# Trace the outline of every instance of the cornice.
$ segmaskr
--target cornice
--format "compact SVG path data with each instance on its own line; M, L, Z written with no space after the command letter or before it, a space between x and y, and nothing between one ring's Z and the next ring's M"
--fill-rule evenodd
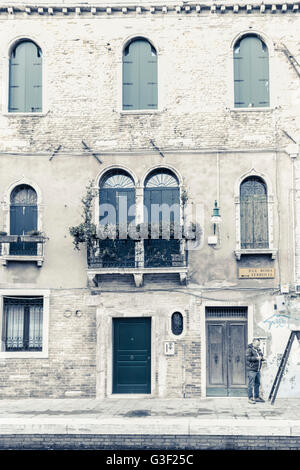
M74 3L62 4L50 3L35 4L9 3L0 5L0 17L9 18L20 16L37 17L43 16L56 17L73 16L78 17L83 16L130 15L153 15L157 14L168 15L201 15L201 13L224 14L232 13L235 14L244 13L249 14L253 13L270 14L298 13L300 9L300 2L282 2L278 3L266 2L244 2L229 1L225 0L224 2L204 2L200 3L186 2L179 2L170 4L167 0L165 3L155 2L115 3L111 2L103 3Z

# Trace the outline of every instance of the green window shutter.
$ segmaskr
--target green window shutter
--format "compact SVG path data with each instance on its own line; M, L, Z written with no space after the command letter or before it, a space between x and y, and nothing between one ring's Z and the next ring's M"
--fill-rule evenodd
M123 109L133 110L142 109L157 109L157 57L155 49L151 46L149 42L143 39L137 39L129 44L124 50L123 59Z
M268 49L261 39L255 36L246 36L237 43L234 48L234 99L235 107L260 107L269 106L269 64Z
M12 53L10 58L9 75L9 112L25 112L25 72L26 56L25 52L24 43L20 43L15 49Z
M140 109L157 109L157 55L155 49L151 46L149 42L145 41L139 41L139 70L140 68L139 76L140 80L139 87L139 105Z
M139 41L134 41L124 50L123 61L123 110L130 110L139 109L139 70L138 66L139 58Z
M17 45L10 57L9 84L9 112L42 112L42 55L40 50L33 42L25 41Z
M265 107L269 106L269 59L268 50L265 44L258 38L253 37L251 43L251 59L252 81L252 94L253 106L258 107Z
M25 91L26 101L26 112L42 112L42 56L41 51L33 42L27 42L26 45L26 87Z

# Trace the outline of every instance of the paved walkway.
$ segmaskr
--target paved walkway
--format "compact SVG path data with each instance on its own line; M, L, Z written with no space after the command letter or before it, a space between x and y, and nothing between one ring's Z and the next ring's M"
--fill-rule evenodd
M284 436L300 436L300 399L277 399L273 406L269 402L252 405L247 403L247 398L221 398L187 399L125 398L93 399L30 399L0 400L0 435L23 434L57 434L130 435L213 435Z

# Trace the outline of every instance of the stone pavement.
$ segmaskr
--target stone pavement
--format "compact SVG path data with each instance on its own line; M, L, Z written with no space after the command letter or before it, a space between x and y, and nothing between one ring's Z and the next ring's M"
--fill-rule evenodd
M224 436L292 436L300 439L300 399L288 399L278 398L273 406L269 402L252 405L248 403L246 398L163 399L159 398L136 398L118 397L100 400L76 398L70 399L40 399L36 398L28 399L0 400L0 436L15 435L56 435L129 435Z

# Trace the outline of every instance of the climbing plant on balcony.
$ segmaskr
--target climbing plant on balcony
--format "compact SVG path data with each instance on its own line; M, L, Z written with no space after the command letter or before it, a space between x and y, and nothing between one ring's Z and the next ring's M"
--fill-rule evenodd
M94 181L92 179L86 187L86 194L82 197L81 201L82 205L82 217L83 221L79 225L70 227L69 231L73 239L74 248L78 250L80 249L79 245L82 243L86 243L87 249L94 245L97 238L97 234L96 225L92 221L92 206L94 198L98 195L98 191L95 187Z

